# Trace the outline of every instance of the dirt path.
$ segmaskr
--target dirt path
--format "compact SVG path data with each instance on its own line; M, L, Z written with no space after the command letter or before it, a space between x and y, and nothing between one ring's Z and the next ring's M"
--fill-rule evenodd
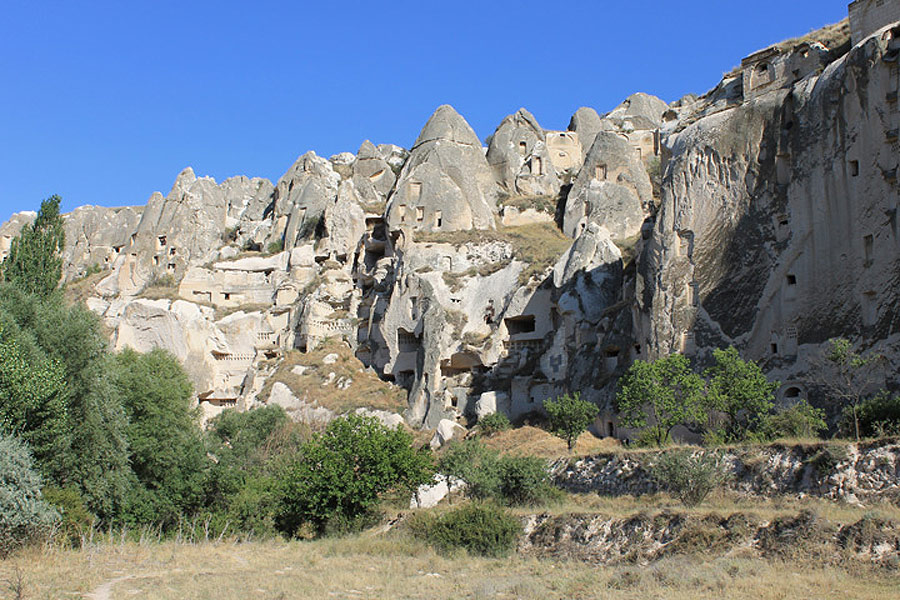
M114 585L121 582L135 578L133 575L127 575L107 581L85 596L86 600L112 600L111 592Z

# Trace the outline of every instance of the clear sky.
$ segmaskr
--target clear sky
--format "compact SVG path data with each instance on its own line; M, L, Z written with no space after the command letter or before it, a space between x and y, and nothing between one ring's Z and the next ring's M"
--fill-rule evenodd
M62 196L64 211L83 204L116 205L143 204L155 189L167 193L178 172L186 166L219 181L233 175L264 176L275 182L304 151L313 150L326 157L341 151L356 151L363 139L409 147L432 111L443 102L453 104L483 139L520 105L529 109L546 129L563 129L579 105L607 112L632 92L645 91L670 102L688 93L704 93L750 52L846 17L847 0L683 0L577 1L535 2L527 0L389 1L244 1L90 0L86 1L0 0L0 222L19 210L36 209L41 199L55 193Z

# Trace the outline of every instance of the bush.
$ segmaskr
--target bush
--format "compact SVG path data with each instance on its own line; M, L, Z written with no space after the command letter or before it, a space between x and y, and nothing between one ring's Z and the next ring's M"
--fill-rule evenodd
M769 418L763 429L764 433L761 437L772 439L781 437L792 438L813 438L818 437L819 433L827 428L824 411L811 406L806 399L801 399L798 403L791 407L780 411Z
M510 456L500 457L498 452L487 447L479 440L471 439L461 443L452 444L440 461L439 468L440 472L467 482L466 495L470 498L479 500L494 499L507 505L533 505L554 499L558 492L549 481L546 462L540 458L528 456Z
M500 492L499 461L499 454L486 446L479 439L471 439L461 442L452 442L440 461L437 469L446 475L460 479L468 483L465 492L468 497L476 499L485 499L498 496Z
M73 547L79 546L82 537L94 527L97 518L87 510L84 499L76 488L69 487L63 488L48 486L43 489L43 499L57 510L61 517L58 537Z
M511 428L511 424L508 418L505 414L499 412L495 412L484 417L478 420L478 424L481 434L486 436L490 436L500 432L505 431Z
M33 468L31 455L26 446L13 437L0 433L0 560L23 545L39 540L48 534L53 526L59 519L57 512L42 499L40 477Z
M498 463L499 493L500 498L506 505L531 505L540 504L554 498L558 495L558 491L550 484L546 462L538 457L528 456L512 456L501 458Z
M390 490L411 491L420 485L430 482L433 474L433 464L430 451L423 448L417 450L412 447L412 436L401 428L389 429L374 418L352 414L331 421L323 434L316 435L302 446L297 457L285 466L278 480L279 507L276 522L280 530L289 535L295 535L306 524L310 524L320 533L325 533L328 522L337 520L343 523L358 523L378 505L381 495Z
M439 549L446 552L461 548L473 554L491 557L500 557L508 555L512 550L522 528L518 520L498 506L488 503L471 503L440 516L424 515L412 520L410 525L415 536L424 539Z
M278 240L272 242L268 244L267 249L267 254L277 254L283 251L284 247L284 240Z
M569 451L573 450L578 437L591 425L599 410L597 406L580 398L580 394L576 392L572 395L566 394L554 400L548 400L544 402L544 408L548 415L551 433L565 440Z
M860 435L866 437L878 437L888 435L900 435L900 396L892 396L883 391L872 398L863 401L857 409ZM854 431L854 424L852 410L848 407L843 410L840 426L841 431L846 435L851 435Z
M718 487L725 481L726 477L720 457L714 453L694 452L690 450L676 450L661 454L651 468L651 474L660 486L679 498L685 506L692 507L701 503L710 492Z

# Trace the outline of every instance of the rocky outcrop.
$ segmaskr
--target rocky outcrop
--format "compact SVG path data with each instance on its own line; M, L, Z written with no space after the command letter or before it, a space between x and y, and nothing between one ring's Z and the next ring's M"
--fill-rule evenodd
M521 107L515 114L506 117L491 137L486 157L493 170L497 182L508 195L543 195L556 196L560 188L560 183L547 144L545 132L531 113Z
M731 476L726 482L727 487L743 494L763 496L808 495L855 503L885 500L893 501L900 497L900 443L896 440L886 440L871 443L797 446L777 445L726 450L721 453L723 467ZM575 493L595 493L611 496L650 494L661 490L651 474L651 467L659 453L598 455L570 462L558 462L553 469L557 485Z
M799 557L824 561L838 561L848 558L871 564L891 565L900 558L900 526L895 522L875 516L866 516L854 523L843 525L830 522L809 511L781 515L769 521L748 513L698 515L671 511L655 514L641 513L622 518L593 514L534 515L524 518L524 535L519 544L519 553L541 558L579 560L602 565L639 563L643 565L663 558L681 555L726 556L734 552L770 558Z
M830 337L843 336L865 341L866 346L878 346L896 362L898 289L897 152L896 54L900 44L895 32L871 37L819 73L814 71L788 87L774 89L732 108L706 116L664 138L669 159L662 192L662 202L652 235L641 257L636 298L641 315L637 336L645 340L654 356L682 350L702 358L712 348L733 344L786 379L804 371L807 358Z
M604 433L628 435L616 430L613 406L617 378L634 360L685 351L702 367L713 348L734 345L800 396L816 392L796 387L823 341L839 334L882 352L900 366L898 196L897 30L888 27L849 50L823 47L814 34L755 53L704 97L687 96L671 104L637 93L603 117L587 107L576 111L567 131L548 131L524 108L502 120L486 151L466 121L449 105L437 108L410 149L364 141L357 152L322 158L311 152L302 155L276 183L239 176L220 183L182 171L168 195L154 194L145 207L83 207L66 216L65 280L69 281L100 268L102 275L83 280L88 306L104 318L118 347L167 347L186 362L203 405L248 407L267 400L273 378L292 351L313 352L330 338L339 338L370 376L407 394L409 424L434 428L444 420L465 423L496 410L517 418L541 410L543 400L571 390L600 405ZM21 214L0 228L0 255L33 215Z
M385 213L385 219L390 229L395 230L405 226L415 230L432 231L449 231L479 229L493 229L497 198L497 187L490 167L485 158L480 141L466 121L448 104L437 109L422 129L401 172Z
M639 156L629 144L627 140L612 132L601 131L596 135L583 167L575 179L566 202L563 220L563 231L571 237L577 237L585 228L588 223L596 223L614 233L616 239L627 239L639 234L645 218L653 203L650 180Z

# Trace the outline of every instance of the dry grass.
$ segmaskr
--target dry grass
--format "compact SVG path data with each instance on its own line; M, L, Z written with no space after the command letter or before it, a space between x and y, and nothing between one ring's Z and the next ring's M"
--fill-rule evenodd
M621 447L620 443L612 438L597 438L589 432L585 432L578 438L574 451L570 453L565 441L539 428L528 425L521 427L501 432L484 439L487 446L506 454L525 456L529 455L551 460L612 452Z
M287 385L297 397L340 414L357 408L364 407L395 412L400 412L407 407L406 392L403 388L381 380L375 373L366 369L346 343L335 339L328 339L318 349L305 353L291 351L287 353L274 374L267 382L260 394L260 398L268 398L272 386L276 381ZM323 359L330 354L337 354L337 360L332 364L324 364ZM298 366L308 367L301 376L291 371ZM352 380L348 387L341 389L337 385L340 380Z
M791 496L766 497L750 496L731 491L720 490L711 494L698 506L687 508L676 498L666 493L649 494L638 496L603 496L596 494L567 494L558 502L540 508L544 512L556 515L563 514L599 514L613 518L627 518L640 514L678 513L698 516L713 515L725 517L738 513L755 516L762 521L770 521L778 517L795 515L804 510L813 512L830 523L841 525L853 524L868 515L900 523L900 507L887 501L876 502L865 505L854 505L823 498L811 497L798 498ZM533 514L534 508L516 509L519 514Z
M830 50L830 60L834 60L840 57L842 48L849 50L849 44L851 35L848 17L838 22L812 31L805 35L785 40L771 46L781 52L788 51L804 43L820 42ZM741 72L742 68L739 64L724 76L727 78L736 76Z
M519 556L503 559L482 559L464 555L443 556L399 530L380 536L365 534L348 538L301 542L212 543L185 545L172 542L144 544L129 543L92 546L84 550L34 549L0 564L0 583L13 577L17 566L23 573L25 598L78 598L103 588L114 598L243 600L247 598L289 598L320 599L339 598L392 599L435 598L558 599L717 598L766 600L780 598L840 597L879 600L893 597L900 582L897 572L860 566L844 568L807 563L745 558L670 557L646 566L599 567L588 563L564 560L551 561Z
M94 286L111 273L109 270L103 270L71 281L65 285L64 292L64 296L68 302L73 304L85 302L88 298L96 295Z
M549 195L513 195L501 198L500 205L513 207L523 211L531 209L554 216L559 200L557 196Z

